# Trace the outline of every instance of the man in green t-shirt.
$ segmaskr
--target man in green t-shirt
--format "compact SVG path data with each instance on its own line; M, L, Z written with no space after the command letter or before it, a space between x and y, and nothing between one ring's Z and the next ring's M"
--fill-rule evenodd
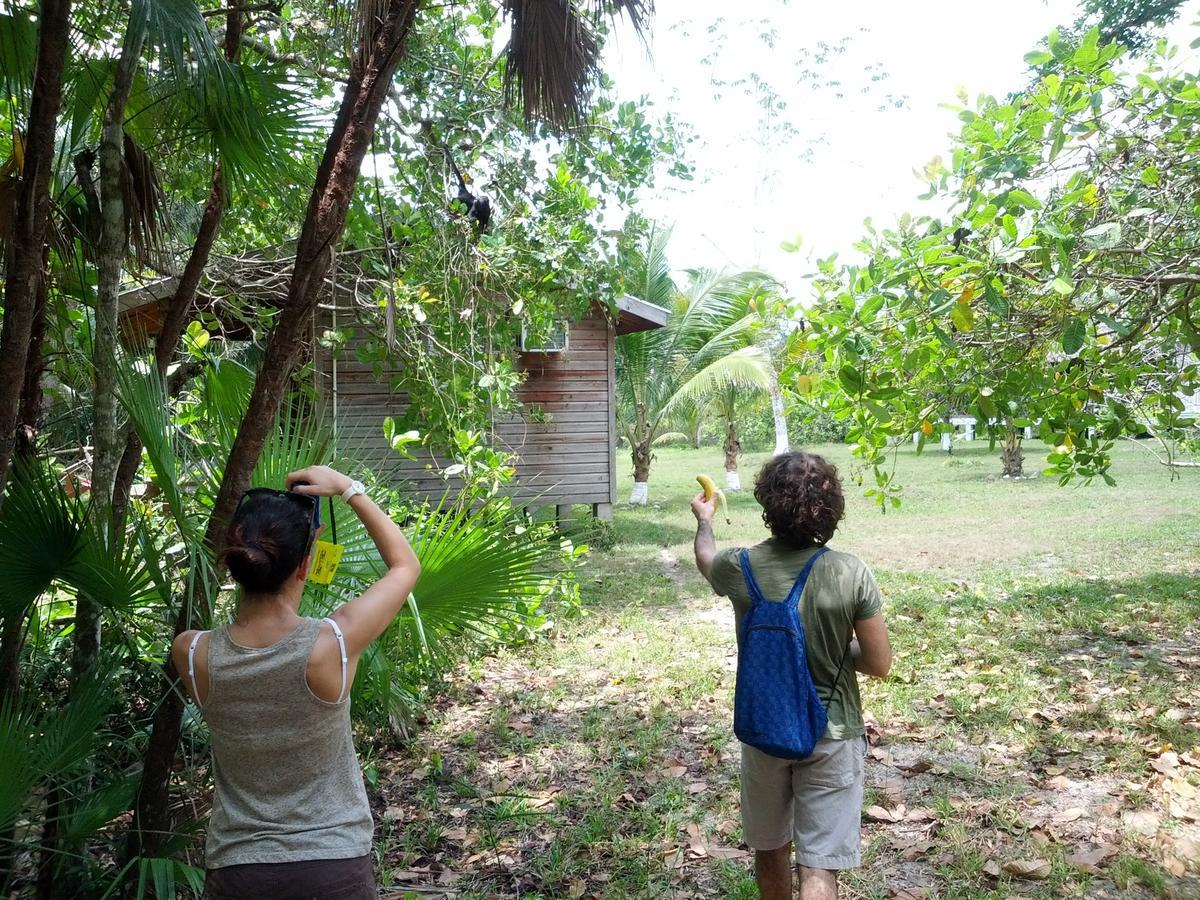
M801 760L780 759L742 744L741 800L744 839L755 851L755 873L763 900L791 900L791 845L794 840L802 900L830 900L837 897L837 871L858 866L865 746L865 731L858 685L852 670L882 678L890 670L891 654L880 592L869 569L860 559L843 552L829 551L815 562L799 602L811 677L828 714L828 728L811 755ZM778 602L785 598L810 557L828 543L844 514L844 499L836 468L818 455L792 451L772 458L758 474L754 493L772 536L749 549L749 565L765 599ZM716 503L700 494L691 502L698 524L695 542L696 565L717 593L733 601L740 643L742 617L750 606L750 594L739 564L740 547L717 551L711 525Z

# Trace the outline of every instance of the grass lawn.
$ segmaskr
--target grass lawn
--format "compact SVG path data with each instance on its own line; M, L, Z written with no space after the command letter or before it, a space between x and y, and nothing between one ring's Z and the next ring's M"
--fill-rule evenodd
M864 864L843 879L843 897L1200 897L1200 470L1185 471L1177 481L1136 445L1122 446L1114 470L1119 485L1060 488L1049 478L1002 482L996 453L980 442L945 453L901 451L897 463L906 503L885 516L859 495L846 447L820 448L843 469L848 515L833 545L869 562L885 594L896 659L890 680L863 684L871 739L863 829ZM756 897L738 816L737 746L731 735L734 640L729 602L713 596L692 565L690 500L697 471L722 476L720 450L660 450L651 476L648 508L617 508L612 548L595 551L582 573L587 611L549 640L472 663L455 676L414 746L378 759L385 818L380 848L385 896L479 898ZM763 537L757 506L747 490L731 498L732 525L716 525L720 545L749 544ZM742 473L748 487L763 454L747 454ZM1026 469L1041 468L1033 448Z

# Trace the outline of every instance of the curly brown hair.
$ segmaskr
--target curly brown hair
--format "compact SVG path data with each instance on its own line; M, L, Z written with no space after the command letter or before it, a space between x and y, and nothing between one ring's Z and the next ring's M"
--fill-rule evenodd
M836 467L819 455L797 451L779 454L765 463L756 478L754 496L763 509L762 520L775 537L798 549L826 544L831 538L844 514L844 496Z

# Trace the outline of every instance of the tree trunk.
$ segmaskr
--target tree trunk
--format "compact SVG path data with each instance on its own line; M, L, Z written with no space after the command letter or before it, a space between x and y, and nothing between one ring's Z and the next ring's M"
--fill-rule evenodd
M94 453L91 477L92 510L108 528L117 467L125 440L117 426L117 354L119 343L118 319L120 276L127 253L127 226L123 192L124 146L124 114L147 30L149 10L145 4L133 4L139 20L129 20L104 117L99 154L101 211L101 229L97 258L98 277L95 322L93 337L94 409L93 440Z
M101 231L97 259L98 278L92 352L93 372L93 454L90 513L102 529L112 535L112 499L116 470L124 438L117 428L117 389L118 307L120 277L127 250L127 230L122 181L124 162L124 113L146 33L149 10L144 4L135 4L135 10L142 10L137 21L130 17L103 122L99 155L101 210ZM71 668L73 686L77 686L97 667L101 645L102 610L94 600L82 593L76 599ZM43 854L57 854L59 848L45 845Z
M738 461L741 450L734 419L729 417L726 424L726 432L723 446L724 456L724 466L726 473L726 485L729 490L741 490L740 477L738 470Z
M12 459L21 400L26 383L26 368L39 295L46 277L45 266L50 207L50 183L55 160L55 129L62 98L66 54L70 33L70 0L42 0L39 10L38 43L29 116L26 123L25 152L17 198L5 278L3 325L0 331L0 504ZM0 698L15 697L19 688L19 657L25 617L14 616L5 621L0 643ZM13 825L0 834L0 872L10 873L15 850Z
M632 446L631 454L634 473L634 484L629 501L630 505L645 505L648 501L648 480L652 458L651 442L647 435Z
M1005 439L1001 449L1002 477L1016 479L1023 477L1022 433L1017 429L1009 426L1006 431Z
M31 330L24 380L20 399L14 449L15 456L33 456L44 409L44 397L42 387L42 378L45 368L44 347L47 325L49 284L47 251L43 264L44 277L40 278Z
M790 451L790 439L785 412L783 395L777 378L773 377L770 386L772 412L776 439L775 443L774 456Z
M328 274L333 247L342 232L358 174L420 0L389 0L381 10L374 34L357 49L335 123L321 162L298 243L287 301L277 320L245 414L224 469L222 484L206 529L205 544L214 557L224 543L229 522L238 499L248 483L274 419L301 348L300 340L315 308L320 287ZM168 656L161 685L161 693L135 804L129 847L130 855L155 855L171 825L168 814L169 778L181 730L182 702L175 686L177 676ZM199 578L192 580L197 587L181 606L175 624L176 635L208 620L212 602Z
M48 278L39 279L38 294L32 327L23 388L21 394L14 452L15 457L30 457L35 453L37 433L43 412L43 400L41 378L44 368L43 348L46 329L48 297ZM0 630L0 702L9 697L16 701L19 693L19 662L24 629L25 615L21 613L6 620Z
M29 117L27 122L25 154L16 207L5 286L3 328L0 337L0 497L6 482L14 445L15 432L40 282L45 276L44 265L50 209L49 186L55 160L55 127L62 98L64 66L70 26L70 0L41 0L37 55Z
M693 430L692 439L692 449L700 449L702 437L703 419L698 416Z

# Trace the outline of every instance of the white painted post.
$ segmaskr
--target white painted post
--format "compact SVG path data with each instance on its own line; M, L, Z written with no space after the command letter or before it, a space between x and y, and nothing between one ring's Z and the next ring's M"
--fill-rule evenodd
M736 471L730 471L726 470L726 490L731 491L741 491L740 473Z
M941 449L947 453L952 453L952 443L951 445L952 438L950 432L943 432L941 436Z
M1034 430L1032 426L1026 426L1024 429L1024 440L1029 441L1033 440L1034 436Z
M629 505L646 505L648 501L648 482L634 482L629 499Z

